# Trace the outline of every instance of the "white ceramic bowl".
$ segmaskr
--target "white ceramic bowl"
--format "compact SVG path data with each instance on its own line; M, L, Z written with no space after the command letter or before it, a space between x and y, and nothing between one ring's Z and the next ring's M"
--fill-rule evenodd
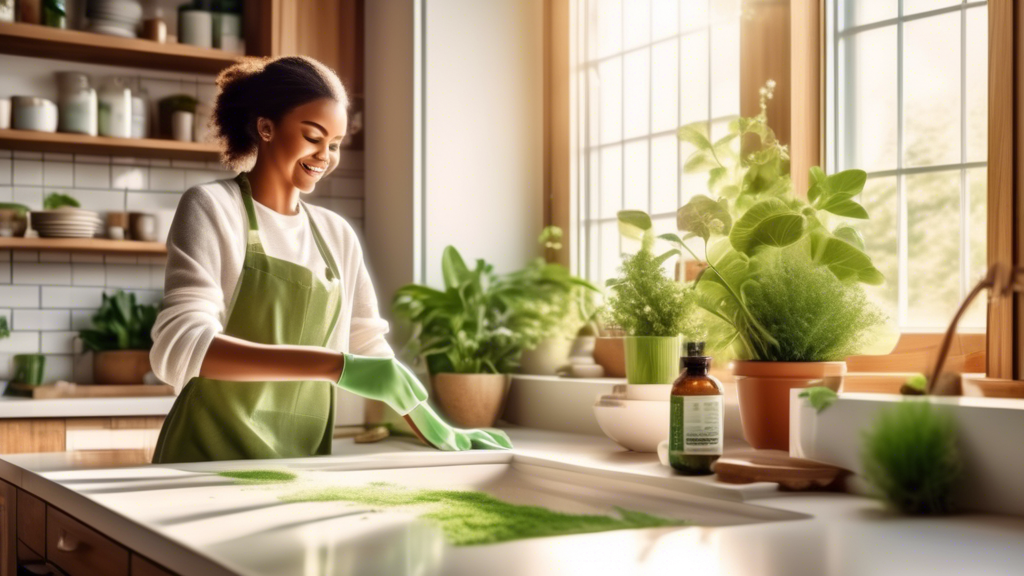
M638 452L656 453L659 442L668 438L670 425L670 403L667 399L662 401L629 400L616 395L604 395L599 397L593 408L597 422L604 433L611 439L626 449Z
M631 400L661 401L670 401L672 384L625 384L625 395L626 399Z

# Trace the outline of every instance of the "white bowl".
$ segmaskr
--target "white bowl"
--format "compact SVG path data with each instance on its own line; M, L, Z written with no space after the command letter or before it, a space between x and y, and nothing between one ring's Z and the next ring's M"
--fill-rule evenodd
M604 395L599 397L593 408L597 422L605 435L626 449L638 452L656 453L658 444L669 437L670 423L670 403L667 399L660 401L629 400L616 395Z
M625 395L626 399L631 400L661 401L670 401L672 384L625 384Z

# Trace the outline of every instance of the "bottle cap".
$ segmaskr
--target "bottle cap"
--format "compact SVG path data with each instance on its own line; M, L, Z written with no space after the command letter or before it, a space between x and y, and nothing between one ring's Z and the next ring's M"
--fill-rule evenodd
M696 356L704 356L704 351L705 343L701 341L693 341L691 342L687 342L687 356L693 357Z

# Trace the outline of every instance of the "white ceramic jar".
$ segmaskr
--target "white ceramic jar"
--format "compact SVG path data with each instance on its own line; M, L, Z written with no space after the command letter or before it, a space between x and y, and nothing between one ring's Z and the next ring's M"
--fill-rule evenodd
M85 134L95 136L98 132L98 101L95 89L89 86L89 78L85 74L74 72L57 72L59 99L58 97L59 114L58 129L62 132Z
M56 132L58 124L58 109L55 103L47 99L30 96L13 96L12 101L12 125L14 129L48 132Z
M98 121L99 134L104 136L126 138L131 138L132 129L132 103L131 92L121 78L113 77L106 80L101 87L99 95Z

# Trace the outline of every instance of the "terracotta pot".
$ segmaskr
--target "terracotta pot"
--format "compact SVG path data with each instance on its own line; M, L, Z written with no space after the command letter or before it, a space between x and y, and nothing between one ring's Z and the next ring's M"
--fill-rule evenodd
M491 427L501 414L510 383L510 376L502 374L468 374L440 373L432 376L433 397L452 425L463 428Z
M733 372L737 383L741 421L745 439L756 449L789 450L790 389L817 386L825 386L835 391L839 390L846 372L846 362L776 362L734 361Z
M603 367L606 377L624 378L626 374L625 367L625 342L623 337L596 337L593 354L595 362Z
M148 350L116 350L99 352L94 355L93 364L93 370L94 382L98 384L143 384L143 377L151 369Z
M547 338L539 343L537 347L531 350L525 350L522 354L520 360L520 372L524 374L549 375L555 375L558 369L569 364L569 355L574 343L573 338Z

